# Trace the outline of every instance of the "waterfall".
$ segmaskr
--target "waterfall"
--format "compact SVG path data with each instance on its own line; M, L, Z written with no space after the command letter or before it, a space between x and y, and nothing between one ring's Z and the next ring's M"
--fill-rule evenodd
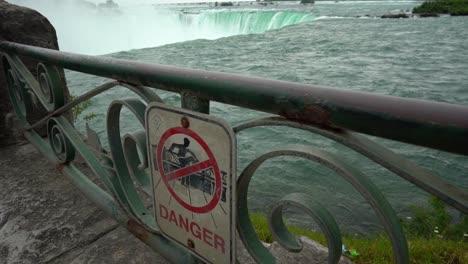
M11 2L33 8L48 18L55 28L57 33L60 49L66 51L94 55L104 54L127 50L153 47L196 39L213 39L243 34L261 33L291 25L314 20L315 18L312 14L296 10L295 11L280 9L269 10L252 8L220 9L207 6L186 6L170 5L166 6L140 5L122 6L112 9L104 8L87 1L79 0L10 0Z
M181 14L180 17L181 22L188 28L200 33L201 37L204 35L218 35L219 37L233 35L241 34L262 33L268 30L272 30L304 22L312 21L316 18L312 14L292 11L234 11L225 10L223 11L208 11L197 14Z

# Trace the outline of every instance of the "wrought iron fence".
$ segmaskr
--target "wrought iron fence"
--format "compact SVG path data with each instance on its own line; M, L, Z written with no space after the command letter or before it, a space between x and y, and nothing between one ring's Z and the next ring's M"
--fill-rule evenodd
M286 126L319 134L358 152L429 193L436 196L464 213L468 213L468 192L452 184L399 155L369 139L365 134L464 155L468 155L468 107L443 103L409 99L249 77L107 58L80 55L7 42L0 42L2 61L12 104L25 137L51 161L57 164L57 170L65 175L90 199L143 242L173 263L190 263L199 261L193 254L162 235L152 213L147 208L139 193L140 189L151 196L150 175L144 170L148 167L146 131L140 130L121 137L119 119L122 108L128 108L144 127L145 109L150 102L163 102L156 93L157 89L180 93L183 108L209 114L210 100L270 113L274 116L249 121L233 128L235 134L257 126ZM247 194L251 178L262 163L274 157L289 156L305 158L330 168L350 183L370 204L382 223L391 241L396 263L409 263L407 243L399 220L389 203L374 184L359 171L331 153L308 146L296 146L264 154L252 161L237 177L237 230L250 255L259 263L274 263L276 260L255 235L247 205ZM283 207L296 206L312 217L323 231L328 241L329 263L337 263L341 255L341 236L337 224L325 208L305 194L288 194L274 205L268 216L270 228L275 238L282 246L291 251L301 251L301 244L286 228L282 219ZM125 87L136 93L140 98L116 100L109 107L107 115L107 133L110 150L103 148L93 134L93 144L86 143L64 114L79 104L117 86ZM113 80L77 97L69 103L65 98L57 67L108 78ZM105 187L100 187L72 163L77 151ZM34 124L27 122L34 103L40 104L50 113ZM39 60L37 78L24 65L19 56ZM46 126L48 133L46 140L39 136L33 129Z

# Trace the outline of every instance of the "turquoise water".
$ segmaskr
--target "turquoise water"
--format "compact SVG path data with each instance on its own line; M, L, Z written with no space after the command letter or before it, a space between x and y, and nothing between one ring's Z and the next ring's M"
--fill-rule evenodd
M450 17L415 19L381 19L373 17L392 11L411 9L420 2L397 1L389 2L365 1L349 1L345 2L318 2L311 7L299 8L293 2L265 8L259 6L243 5L230 10L196 5L176 6L160 6L168 14L173 14L183 26L199 29L200 39L175 43L157 47L118 52L106 56L124 59L175 65L206 70L228 72L374 93L468 105L468 17ZM285 194L292 192L305 192L317 199L335 215L340 225L345 229L358 233L367 233L380 227L372 210L350 185L327 169L301 159L278 158L264 164L253 178L249 192L249 209L264 211ZM312 134L288 128L267 127L253 129L238 135L238 163L239 173L250 161L262 154L288 144L302 144L314 146L338 155L358 168L370 178L386 196L401 217L409 216L409 205L426 203L426 194L411 184L373 163L366 158L334 142ZM468 161L465 157L386 140L373 138L378 142L463 188L468 188ZM105 139L104 127L107 107L113 99L131 96L129 91L118 89L95 98L87 112L94 112L98 117L89 123ZM267 114L213 102L211 106L211 113L226 120L233 126L246 120ZM103 83L103 79L67 71L69 86L73 94L79 94ZM178 94L160 91L160 95L167 104L181 105ZM129 113L123 113L122 122L130 131L138 127ZM310 220L293 212L290 221L310 227ZM202 35L211 30L214 35L224 35L228 37L208 39ZM83 127L83 121L78 122L79 127Z
M220 11L214 10L216 11L194 14L184 14L180 17L188 27L193 27L202 28L210 31L214 30L219 32L222 34L239 34L262 33L268 30L272 30L281 28L287 26L315 20L315 16L309 13L293 11L257 11L253 10L249 11Z

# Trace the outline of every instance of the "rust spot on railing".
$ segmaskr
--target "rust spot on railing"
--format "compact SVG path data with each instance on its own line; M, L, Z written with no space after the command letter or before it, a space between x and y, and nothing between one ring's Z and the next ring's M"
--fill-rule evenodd
M135 221L131 219L127 222L127 229L135 236L140 240L145 241L149 236L149 231L148 231L142 226Z
M319 125L325 127L331 127L330 118L330 112L317 105L308 105L301 111L294 112L288 111L280 111L278 114L292 120L298 121L302 123L311 123Z

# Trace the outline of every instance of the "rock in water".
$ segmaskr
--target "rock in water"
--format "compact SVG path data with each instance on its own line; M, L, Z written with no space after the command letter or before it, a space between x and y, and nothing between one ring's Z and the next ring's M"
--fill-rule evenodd
M222 2L221 1L220 6L233 6L233 3L231 2Z
M421 13L417 15L420 15L418 16L422 18L431 17L439 17L439 15L435 13Z
M55 29L45 17L36 11L28 8L11 4L3 0L0 0L0 41L4 40L12 42L59 50ZM12 127L13 119L13 111L8 94L3 66L0 62L0 146L5 145L13 144L21 140L21 134ZM31 123L46 115L46 110L42 107L34 107L34 114L29 118ZM22 58L23 62L35 77L36 75L37 61L25 58ZM64 74L63 69L59 69L65 91L66 99L69 95ZM39 134L46 135L46 128L38 129Z
M395 19L404 18L408 18L411 16L405 13L398 13L396 14L386 14L381 16L381 18L391 18Z

